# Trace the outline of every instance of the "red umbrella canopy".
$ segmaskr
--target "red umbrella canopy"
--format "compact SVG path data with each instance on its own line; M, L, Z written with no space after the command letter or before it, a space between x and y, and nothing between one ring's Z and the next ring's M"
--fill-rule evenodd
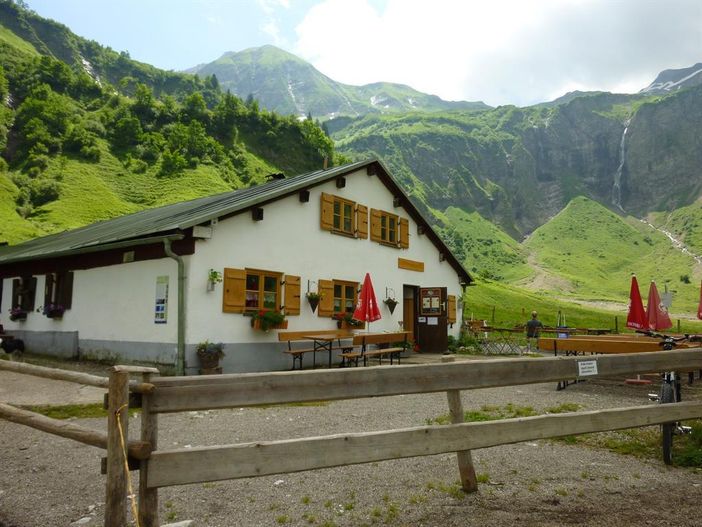
M644 309L636 277L632 276L630 295L629 309L627 319L626 326L635 329L648 329L648 319Z
M667 329L672 327L673 325L666 310L661 304L660 298L654 281L652 281L650 286L646 313L648 321L649 328L658 331Z
M353 314L353 318L361 321L372 322L381 319L380 309L379 309L371 280L369 273L366 273L362 286L361 291L358 297L356 308Z
M700 300L698 307L697 318L702 320L702 283L701 281Z

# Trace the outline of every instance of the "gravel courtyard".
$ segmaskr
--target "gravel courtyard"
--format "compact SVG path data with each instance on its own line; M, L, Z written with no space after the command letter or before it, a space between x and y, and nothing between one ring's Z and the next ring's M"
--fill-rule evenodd
M199 526L356 526L369 525L422 526L501 526L505 525L548 526L576 525L613 526L673 524L683 526L702 526L699 509L702 498L702 471L668 467L658 460L645 460L558 441L544 440L473 451L473 458L481 483L478 493L466 496L459 490L455 453L265 477L165 488L160 491L161 524L191 519ZM0 527L99 526L103 524L105 477L100 475L101 450L0 420ZM159 441L162 448L212 445L420 426L448 411L445 393L333 402L312 406L284 406L160 415L159 420ZM554 383L461 392L465 410L478 409L485 404L531 406L538 411L565 403L577 403L585 410L647 404L646 394L656 387L626 385L620 380L590 380L556 392ZM23 392L56 404L67 403L64 383L0 372L0 386L21 385ZM683 400L702 399L700 382L684 389ZM80 419L80 425L104 431L105 419ZM15 391L0 391L8 403L27 404ZM138 431L138 415L130 421L132 433ZM81 391L81 402L99 392L88 395Z

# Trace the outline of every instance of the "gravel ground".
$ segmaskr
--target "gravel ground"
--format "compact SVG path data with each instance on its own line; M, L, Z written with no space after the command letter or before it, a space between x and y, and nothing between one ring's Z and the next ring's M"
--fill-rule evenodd
M670 468L657 460L641 460L587 447L546 440L473 451L476 472L486 481L474 495L460 493L455 453L265 477L165 488L160 491L161 523L193 519L196 526L350 526L373 525L417 526L500 526L517 523L528 526L590 525L594 526L655 525L672 523L681 526L702 526L698 510L702 497L702 473L697 470ZM98 526L103 524L105 477L98 473L103 451L0 420L0 527ZM162 448L211 445L419 426L448 411L444 393L334 402L317 406L256 408L160 415L159 440ZM568 402L580 404L586 410L646 404L646 393L653 388L626 385L619 381L587 381L556 392L554 383L462 392L464 409L477 409L484 405L528 405L540 410ZM54 382L31 378L25 388L33 393L50 393ZM700 383L685 389L684 400L702 399ZM80 425L104 431L105 419L80 419ZM130 420L131 431L138 431L138 415ZM0 384L7 374L0 372Z

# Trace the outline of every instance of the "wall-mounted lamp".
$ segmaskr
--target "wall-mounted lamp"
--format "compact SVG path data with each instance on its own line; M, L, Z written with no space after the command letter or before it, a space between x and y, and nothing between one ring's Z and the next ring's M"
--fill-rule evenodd
M440 253L439 256L439 261L442 262L446 260L446 257L444 253Z
M336 187L340 189L345 187L346 183L346 178L344 177L338 177L336 180Z
M425 229L423 225L418 225L417 227L417 231L419 235L423 235L425 233Z
M399 197L394 197L393 200L393 207L397 208L398 207L401 205L401 201Z
M258 207L251 209L252 216L252 220L255 221L259 221L263 220L264 214L263 208L259 207Z
M299 193L299 200L301 203L305 203L309 202L310 196L310 191L308 190L301 190Z

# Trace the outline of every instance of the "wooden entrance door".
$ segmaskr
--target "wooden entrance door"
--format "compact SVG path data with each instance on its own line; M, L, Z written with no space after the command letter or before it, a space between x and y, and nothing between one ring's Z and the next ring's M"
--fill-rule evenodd
M432 287L430 288L420 288L416 305L417 309L416 326L417 341L421 352L434 353L442 353L446 351L448 346L447 303L447 287Z

